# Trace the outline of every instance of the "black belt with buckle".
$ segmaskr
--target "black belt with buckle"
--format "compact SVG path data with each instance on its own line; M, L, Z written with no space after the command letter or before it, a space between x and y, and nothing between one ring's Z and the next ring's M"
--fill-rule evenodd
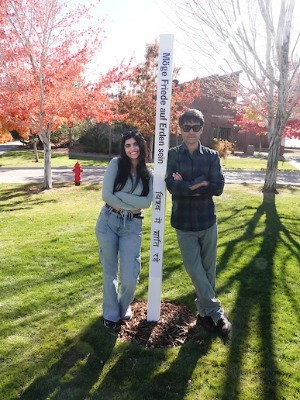
M111 210L111 212L118 214L123 216L123 213L120 211L115 209L106 203L105 205L107 208ZM143 218L145 217L143 217L141 212L137 213L134 213L128 212L128 215L130 215L134 218L144 219Z

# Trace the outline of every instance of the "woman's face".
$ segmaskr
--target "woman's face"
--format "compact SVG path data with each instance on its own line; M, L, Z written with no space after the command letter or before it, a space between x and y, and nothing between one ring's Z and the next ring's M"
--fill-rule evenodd
M140 150L137 142L135 138L130 138L126 140L124 144L124 148L125 152L129 159L133 161L138 159L140 154Z

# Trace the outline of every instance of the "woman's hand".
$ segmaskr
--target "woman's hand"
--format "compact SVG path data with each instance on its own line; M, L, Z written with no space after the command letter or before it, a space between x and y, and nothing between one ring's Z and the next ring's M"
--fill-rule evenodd
M179 174L181 173L176 172L172 174L173 179L177 181L182 181L183 180L181 175Z

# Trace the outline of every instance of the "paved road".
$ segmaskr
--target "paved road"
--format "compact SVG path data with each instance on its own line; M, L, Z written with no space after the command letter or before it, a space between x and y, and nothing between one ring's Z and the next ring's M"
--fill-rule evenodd
M43 168L31 167L32 168L4 167L0 167L0 183L42 183L44 171ZM265 175L265 171L228 170L224 170L226 183L255 183L259 184L264 183ZM83 171L81 175L82 182L102 182L105 168L101 167L83 167ZM61 183L64 182L74 182L74 174L71 167L68 168L64 167L52 168L52 178L53 182ZM288 171L283 172L278 172L277 184L281 184L300 185L300 171Z
M0 155L1 155L11 150L15 149L21 145L21 142L17 141L10 143L0 144Z
M0 183L42 183L44 171L42 166L40 167L28 167L24 168L16 167L0 167ZM224 170L226 183L252 183L263 184L265 177L265 171L228 170ZM277 184L281 184L300 185L300 162L299 156L291 156L291 161L299 170L297 171L290 171L278 172ZM74 174L71 167L62 167L58 168L52 168L52 179L54 183L70 182L74 182ZM105 168L101 167L83 167L82 178L82 182L102 182ZM14 148L20 144L17 141L12 144L6 145L0 145L0 154L1 154Z

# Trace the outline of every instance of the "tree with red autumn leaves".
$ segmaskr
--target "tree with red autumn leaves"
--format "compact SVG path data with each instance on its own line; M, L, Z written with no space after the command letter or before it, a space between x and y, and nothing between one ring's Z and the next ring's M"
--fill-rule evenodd
M235 118L231 120L234 126L238 126L238 132L242 134L253 133L260 137L267 135L267 129L264 123L256 112L251 108L246 108L243 112L239 112L235 114ZM261 149L261 144L260 147Z
M95 1L88 6L81 4L75 6L71 2L56 0L2 0L0 7L0 85L1 97L0 101L1 111L9 125L18 131L30 131L38 135L43 144L44 152L44 189L52 188L51 167L51 133L63 124L71 125L76 120L88 118L108 123L118 118L116 101L111 97L111 88L123 78L125 67L113 68L103 76L94 68L92 79L88 80L86 76L87 67L100 47L103 36L102 21L92 20L93 9L100 1Z
M153 142L155 133L157 85L158 63L158 59L159 47L157 42L146 45L145 61L134 67L128 80L121 86L119 94L119 110L124 116L124 122L139 129L148 139L149 143L149 158L152 159ZM196 79L188 83L179 85L176 79L180 70L174 66L173 71L174 82L173 80L171 110L171 133L176 133L177 129L178 114L200 94L200 80Z
M246 134L250 132L254 133L258 136L266 136L268 133L268 129L266 125L266 120L265 116L267 113L265 109L265 102L260 101L260 105L254 105L257 100L254 95L250 103L247 105L234 105L238 110L233 120L230 121L239 127L239 133ZM300 120L299 115L295 114L291 114L284 127L282 134L282 138L300 138ZM300 97L299 102L300 104Z
M259 116L255 110L248 108L247 108L244 113L240 112L235 115L235 119L231 120L232 123L238 126L239 130L239 133L246 133L250 132L254 133L258 136L266 135L267 133L267 129L264 124L264 123Z
M257 135L267 135L268 133L267 119L268 109L268 103L263 91L259 89L254 90L248 89L248 97L241 103L233 105L237 112L235 118L231 122L238 125L240 133L254 132ZM282 136L284 138L300 138L300 94L295 91L290 94L295 97L294 104L294 109L290 111L289 116L287 119L286 123L283 127ZM276 90L274 92L273 102L278 108L278 94ZM298 74L298 80L300 80L300 74Z

